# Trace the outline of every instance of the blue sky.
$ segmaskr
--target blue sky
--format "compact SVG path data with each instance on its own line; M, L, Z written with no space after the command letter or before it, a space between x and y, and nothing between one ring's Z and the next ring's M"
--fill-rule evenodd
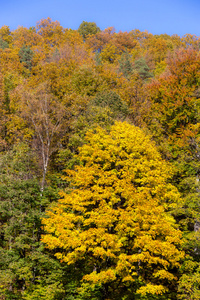
M138 29L142 31L147 30L151 33L156 34L166 33L171 35L176 34L181 36L187 33L195 34L200 37L200 0L124 0L48 0L0 0L1 7L0 12L0 26L7 25L13 30L20 26L28 27L35 26L36 22L44 18L50 17L54 20L58 20L64 28L68 28L77 29L83 20L89 22L95 22L102 30L111 26L115 27L116 31L130 31L133 29Z

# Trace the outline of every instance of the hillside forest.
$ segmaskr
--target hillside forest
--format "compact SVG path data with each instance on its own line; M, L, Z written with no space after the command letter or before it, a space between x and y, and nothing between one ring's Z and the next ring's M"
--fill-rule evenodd
M200 39L195 35L187 34L183 36L162 34L156 35L136 29L129 32L118 32L112 27L101 30L95 23L83 21L77 30L63 28L58 21L47 18L38 22L35 27L20 27L12 31L6 25L0 28L0 300L24 299L30 300L200 300Z

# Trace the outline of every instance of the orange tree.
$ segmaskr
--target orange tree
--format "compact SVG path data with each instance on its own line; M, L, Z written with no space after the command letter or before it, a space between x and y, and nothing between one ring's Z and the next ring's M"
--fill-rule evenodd
M181 241L180 231L176 228L173 218L164 210L179 200L179 195L176 189L168 181L171 171L170 167L162 160L154 145L146 135L138 128L125 122L117 122L111 128L109 133L98 127L95 132L90 131L86 137L87 143L81 147L78 156L80 163L74 170L68 170L66 179L70 180L71 192L61 192L62 198L48 210L43 222L46 232L42 239L48 249L52 249L59 260L73 266L76 271L81 262L81 269L83 273L82 284L79 290L80 294L87 291L87 299L101 299L99 295L95 298L94 291L98 286L102 299L134 299L146 299L165 299L165 294L175 287L177 277L176 273L180 262L184 255L179 249ZM89 288L93 294L88 294Z
M198 299L200 294L196 294L196 290L199 291L200 283L198 282L199 278L200 260L200 244L199 240L200 228L200 208L199 204L200 178L200 117L200 53L189 46L187 49L179 49L169 56L167 61L168 65L165 73L150 83L148 87L149 96L149 112L147 112L145 119L151 132L163 155L169 160L171 160L174 166L174 183L178 188L182 195L183 202L178 209L174 211L174 215L184 233L186 240L184 247L185 251L190 255L190 260L186 260L182 268L183 274L179 287L181 294L180 299ZM197 282L195 278L198 278Z

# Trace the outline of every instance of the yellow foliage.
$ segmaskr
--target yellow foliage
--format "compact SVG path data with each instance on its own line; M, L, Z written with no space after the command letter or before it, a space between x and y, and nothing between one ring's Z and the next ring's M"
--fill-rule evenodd
M130 124L117 122L111 129L109 133L98 127L95 132L90 131L87 135L87 143L79 149L79 155L80 165L74 170L67 171L67 176L71 183L72 189L71 194L61 193L62 199L48 211L43 223L48 234L43 236L42 240L48 248L53 249L61 248L61 254L57 252L56 256L69 264L84 260L90 271L83 277L83 281L88 281L92 284L102 284L115 282L121 279L124 284L128 283L134 286L136 280L140 280L141 286L137 293L163 294L166 290L165 283L177 280L170 270L179 266L179 262L185 255L178 249L181 242L181 232L174 227L174 220L166 213L164 208L179 200L179 195L177 191L168 181L172 173L171 167L162 160L154 145L146 135L138 128ZM156 277L157 285L153 285Z
M120 55L120 51L119 50L116 46L111 43L108 43L104 49L102 51L100 56L104 62L107 62L112 63L119 59Z
M147 294L159 295L162 294L168 290L166 289L161 285L159 285L147 284L147 285L140 288L137 292L137 293L143 295L141 296L145 296Z

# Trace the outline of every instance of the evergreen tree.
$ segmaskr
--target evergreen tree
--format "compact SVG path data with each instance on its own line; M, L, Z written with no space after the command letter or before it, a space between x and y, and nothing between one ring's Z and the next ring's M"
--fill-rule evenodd
M131 74L133 70L133 68L132 64L130 60L130 56L128 52L127 51L123 53L119 62L119 72L122 72L125 77L128 78Z
M32 66L33 51L31 50L29 46L23 45L24 46L20 49L19 53L20 61L24 66L26 68L30 70L31 70Z
M9 46L8 42L4 41L1 37L0 40L0 48L4 50L4 49L9 48Z
M122 101L120 97L116 92L112 91L105 91L97 94L96 95L93 101L94 105L101 107L108 107L111 111L113 114L113 118L116 119L124 119L127 117L129 110L128 111L128 106Z
M101 58L100 54L98 50L96 50L95 53L95 60L96 66L98 66L102 64Z
M140 77L144 80L149 79L147 78L152 78L153 76L153 74L151 73L149 68L144 58L143 57L139 59L134 62L134 72L135 70L138 74L139 72Z
M62 280L63 272L59 263L52 258L50 254L45 252L40 241L42 230L41 219L44 214L45 207L48 205L50 200L57 199L50 192L45 191L48 196L41 197L40 185L37 179L37 173L35 157L26 144L19 144L5 154L0 153L0 232L0 299L37 299L52 300L56 296L63 295Z

